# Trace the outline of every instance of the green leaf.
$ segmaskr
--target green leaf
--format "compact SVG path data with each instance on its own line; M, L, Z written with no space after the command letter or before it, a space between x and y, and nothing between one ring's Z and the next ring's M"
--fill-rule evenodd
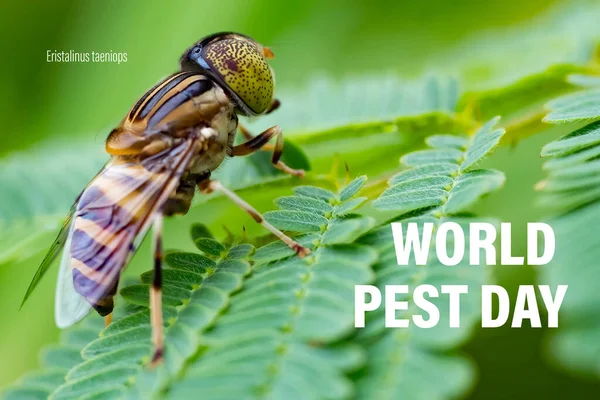
M596 158L600 153L600 121L596 121L572 132L544 146L541 153L542 157L551 158L544 164L544 168L548 173L548 177L536 187L546 194L540 198L540 203L550 209L562 213L571 211L600 199L600 190L596 176L597 162ZM568 105L565 98L556 100L561 104ZM600 117L600 108L594 116ZM586 90L579 94L586 94Z
M326 394L329 398L345 398L352 392L352 388L335 364L336 358L324 355L312 347L301 343L286 343L277 335L266 332L261 335L231 344L241 350L236 351L231 347L220 347L210 351L203 356L204 362L192 364L185 378L168 393L166 399L179 399L200 396L214 398L242 398L252 393L258 396L267 396L278 399L317 399Z
M451 215L456 214L466 209L472 204L485 195L501 188L505 181L505 177L502 172L490 170L473 170L459 176L454 182L452 188L449 192L446 203L443 208L444 215Z
M577 209L549 221L554 230L556 243L555 256L551 264L544 266L540 279L540 284L558 285L568 285L568 292L561 306L560 330L551 333L547 346L553 358L558 360L563 368L588 375L598 376L597 359L593 355L599 350L597 337L600 333L600 325L594 323L596 316L595 310L600 299L598 291L591 282L597 282L600 277L600 270L597 266L597 260L600 255L598 251L595 228L600 221L598 217L600 210L600 195L596 184L595 195L587 206ZM578 260L574 265L573 259Z
M336 195L330 191L319 187L309 186L298 186L294 188L294 192L296 195L303 196L315 199L319 199L326 202L330 202L336 199Z
M388 182L390 186L392 186L425 176L445 176L450 177L458 173L459 165L452 163L434 163L432 164L427 164L407 169L393 176Z
M215 240L211 238L206 237L202 237L195 240L194 242L197 248L202 251L207 255L212 256L219 257L222 253L226 251L226 248L222 244Z
M499 122L499 117L496 117L485 124L473 137L471 141L468 145L462 161L460 171L462 172L467 171L487 155L493 148L497 146L502 136L505 132L504 129L493 128Z
M202 255L194 253L177 252L166 254L165 259L166 264L173 268L176 268L193 272L200 274L207 270L205 269L214 268L216 264L215 261Z
M325 227L328 221L325 217L304 211L280 210L282 211L271 211L264 214L264 218L275 227L285 231L301 232L302 233L315 231Z
M466 210L481 197L501 187L504 182L504 175L500 172L488 170L474 170L473 167L493 149L499 142L505 130L493 128L499 119L494 119L486 123L472 138L458 137L451 139L448 135L435 137L433 143L438 147L407 154L400 161L411 168L392 177L389 181L390 185L373 204L380 209L393 210L403 214L418 210L445 215L454 215ZM442 147L443 143L451 147Z
M367 179L365 175L356 178L345 187L340 193L340 200L345 201L351 198L358 193L365 183Z
M192 224L191 228L191 232L192 240L196 241L197 240L201 238L214 238L212 234L206 225L202 224Z
M432 181L431 177L416 179L398 185L385 191L374 204L377 208L396 210L400 212L405 213L410 211L443 205L447 198L448 193L444 188L448 183L439 185L439 182L437 187L428 187L424 188L422 187ZM453 181L449 179L449 185Z
M552 111L544 117L544 122L557 123L571 122L596 118L600 115L600 90L598 90L598 82L600 78L593 76L577 74L569 75L566 80L573 84L586 89L576 93L563 96L552 100L547 103L547 107Z
M184 289L191 290L203 280L203 276L199 273L187 270L173 269L172 268L163 270L162 278L163 282L167 282L171 285ZM148 271L140 276L143 283L150 284L152 283L154 271ZM127 288L130 289L136 286L128 286ZM146 293L149 291L145 290L143 291Z
M568 285L568 292L561 306L560 329L551 333L546 345L552 356L562 367L582 374L598 376L598 364L595 355L600 349L597 338L600 334L600 325L593 322L597 320L596 308L600 300L600 293L591 282L597 282L600 276L597 260L600 255L597 244L597 227L600 222L600 183L598 176L600 165L597 158L600 154L599 121L589 124L547 144L542 150L542 156L550 158L544 165L547 175L546 179L538 184L537 188L543 192L539 202L553 215L548 222L554 230L556 247L553 261L541 269L540 284ZM570 78L590 88L575 95L561 98L551 103L552 111L547 119L553 121L557 119L576 120L582 115L592 118L600 118L600 108L596 90L597 78L582 76Z
M280 209L285 210L299 210L309 212L315 212L321 215L332 212L333 208L330 204L325 202L321 200L308 197L300 196L287 196L276 199L275 203Z
M548 103L548 107L552 110L549 114L544 117L544 122L556 123L560 123L591 119L597 117L600 113L600 90L589 90L584 92L568 95L560 98Z
M428 137L425 141L427 145L433 148L451 148L464 149L468 144L468 140L467 138L451 135L433 135Z
M239 259L244 258L248 256L254 251L254 247L252 245L245 243L247 244L241 244L231 247L227 255L227 258L232 259Z
M352 242L360 236L369 231L375 224L375 220L372 218L351 218L343 220L338 219L330 223L329 227L322 237L322 244L331 245L341 243L348 243Z
M121 296L130 303L138 305L147 305L149 300L150 284L146 284L144 285L133 285L123 288L120 292ZM189 297L188 290L183 289L180 287L169 287L168 289L164 288L162 293L163 303L167 306L177 306L182 304L182 299L188 297Z
M368 197L359 197L345 202L337 206L333 212L333 216L341 216L345 215L354 211L367 201Z
M542 148L541 155L543 157L556 157L565 156L596 145L600 143L600 121L597 121L562 137L559 139L549 143ZM600 115L600 108L599 108L596 115Z
M423 150L410 153L402 157L401 160L402 164L407 166L414 167L422 165L442 163L459 163L464 155L461 150L452 148L445 148L443 149L435 149Z
M255 262L266 263L284 258L295 254L294 250L282 242L277 241L268 244L258 249L252 257ZM301 236L295 237L296 241L303 246L311 248L318 244L319 235L315 234L309 234Z

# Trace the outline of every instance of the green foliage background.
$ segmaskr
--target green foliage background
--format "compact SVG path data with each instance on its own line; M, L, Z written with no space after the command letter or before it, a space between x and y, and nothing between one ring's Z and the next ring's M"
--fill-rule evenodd
M59 333L53 323L54 269L21 312L16 311L24 291L72 198L103 163L102 143L105 136L142 92L175 68L180 51L205 34L221 30L242 31L273 47L282 110L250 124L255 131L279 123L288 138L306 154L314 170L303 183L336 191L343 186L345 161L352 177L365 174L370 177L361 195L377 200L360 208L364 224L353 220L351 232L365 232L377 224L418 208L411 205L447 208L437 200L394 198L394 187L404 184L400 175L385 193L386 179L407 166L417 170L423 161L465 163L447 137L429 137L434 134L473 135L481 125L500 114L505 133L498 148L475 166L479 169L502 171L482 187L468 187L486 198L453 209L512 222L515 253L525 253L524 223L549 218L565 230L557 234L558 251L552 268L500 267L472 272L490 275L468 277L475 285L492 278L509 289L536 282L569 283L564 324L556 333L530 329L460 330L456 337L441 331L401 345L393 339L394 333L366 332L345 342L355 346L373 342L375 336L382 345L368 348L386 355L403 348L424 358L417 365L442 375L414 376L410 365L393 370L398 381L387 388L384 369L394 360L373 364L378 355L357 353L350 347L311 356L327 367L332 397L348 395L347 375L360 384L359 395L395 398L408 393L394 392L405 380L426 398L465 396L476 398L583 397L598 392L598 328L595 243L583 240L597 236L596 224L589 224L598 188L593 161L598 136L594 128L576 136L580 141L555 140L600 116L596 83L580 74L598 74L597 44L600 40L599 7L593 2L534 0L479 3L466 0L415 2L370 1L330 2L225 1L221 2L70 2L61 0L25 6L18 2L3 4L0 76L3 125L0 150L0 297L5 323L0 333L0 385L9 385L24 373L36 368L41 347L58 341ZM221 198L201 199L190 215L168 221L165 234L166 247L196 252L188 234L192 222L207 224L219 239L224 236L223 225L238 235L245 226L249 237L265 235L250 219ZM265 166L264 158L230 161L218 173L260 211L274 210L274 198L292 195L297 182L280 176ZM127 64L46 64L46 50L128 52ZM386 260L377 228L361 239L361 245L374 247L379 253L377 264L372 260L377 285ZM97 321L89 320L78 332L61 340L83 348L100 330ZM150 266L148 248L144 245L125 274L135 278ZM349 333L343 326L326 334L309 330L299 341L318 339L333 343ZM290 152L287 146L289 162L303 164L301 153ZM434 195L437 174L423 178ZM443 353L460 345L461 356L439 357ZM551 102L548 122L562 122L558 126L540 122ZM229 333L236 325L226 323L213 329ZM77 359L58 365L60 377ZM565 166L575 168L573 175L556 176ZM434 159L426 152L405 154L430 147L436 149ZM572 277L572 268L581 262L583 272ZM551 158L543 167L538 155L545 144L542 155ZM534 185L541 180L544 194L534 193ZM213 351L217 361L222 344L214 343ZM555 99L584 87L582 94ZM388 211L375 210L376 203L389 205ZM453 385L442 385L449 375L454 377ZM369 377L356 372L368 365ZM338 317L351 315L351 310L341 310ZM467 151L469 144L459 140L459 147ZM194 366L198 377L206 366ZM309 234L311 229L286 226ZM578 159L576 155L586 151L592 155ZM457 277L435 277L445 282ZM435 218L454 215L444 211ZM576 233L580 239L566 242ZM339 239L348 244L355 238ZM409 277L397 277L399 284Z

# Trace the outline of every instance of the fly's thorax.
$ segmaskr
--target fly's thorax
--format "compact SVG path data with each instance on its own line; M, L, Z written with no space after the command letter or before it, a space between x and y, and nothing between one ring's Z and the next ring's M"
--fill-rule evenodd
M233 113L234 106L221 87L217 85L209 78L201 74L188 72L179 72L165 79L141 97L118 127L112 131L107 140L106 147L107 152L112 155L123 156L137 155L151 143L162 135L178 138L184 138L197 126L211 126L213 119L223 113Z
M202 117L194 105L201 103L210 103L210 95L206 96L214 86L212 80L201 74L179 72L168 77L147 92L137 101L121 124L124 129L142 134L159 131L167 132L175 122L182 126L181 120L198 119Z

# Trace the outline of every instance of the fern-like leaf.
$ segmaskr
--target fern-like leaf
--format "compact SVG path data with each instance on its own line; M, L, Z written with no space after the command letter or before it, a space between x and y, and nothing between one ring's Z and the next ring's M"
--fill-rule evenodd
M151 330L148 306L149 287L152 277L152 271L142 274L140 283L125 286L119 294L127 302L113 323L100 332L100 337L86 345L81 352L84 361L72 368L66 375L66 383L57 388L52 395L52 399L73 399L91 395L115 398L130 396L138 398L148 398L149 393L160 391L167 380L177 375L183 368L186 361L200 348L199 334L209 326L221 310L226 307L230 293L240 288L244 275L249 272L249 264L244 260L253 249L251 245L241 244L224 251L216 257L212 254L203 255L195 253L169 253L166 257L167 268L163 269L163 312L165 323L165 341L167 349L164 363L159 370L152 372L147 371L145 365L151 350L150 336ZM139 384L153 374L150 386ZM211 249L224 246L216 242L210 244ZM205 239L205 245L215 239Z
M537 185L542 192L541 203L550 209L555 216L549 222L555 231L556 239L555 257L550 264L542 268L540 282L554 285L569 285L568 292L564 299L561 309L560 329L552 334L548 345L552 355L558 364L571 370L599 378L598 357L600 350L600 325L598 321L597 306L600 302L600 294L594 284L600 279L600 269L598 265L599 251L596 228L600 223L600 163L598 159L600 152L600 121L591 123L544 146L541 156L548 158L543 167L548 177ZM550 104L552 110L546 120L552 122L559 122L600 118L600 98L598 92L600 81L597 77L575 76L570 78L587 89L575 95L560 98Z
M430 299L441 311L440 322L432 329L423 329L410 325L408 329L385 329L383 310L367 321L367 327L359 334L359 340L369 344L367 371L359 384L361 398L393 399L400 398L422 399L458 397L472 385L474 375L473 368L469 361L455 354L445 354L466 339L480 315L479 291L486 278L486 269L480 266L469 266L467 256L459 265L451 267L442 265L435 257L435 249L431 248L427 267L418 267L412 259L407 267L397 265L391 230L387 224L373 231L360 240L379 252L379 260L375 266L376 278L375 284L384 292L386 285L409 285L409 293L404 300L410 300L417 285L430 284L441 293L440 286L452 284L468 285L470 292L461 299L461 329L449 328L449 301L446 295ZM476 164L497 145L504 131L494 127L497 118L487 123L472 137L439 135L428 138L429 149L404 155L401 162L410 167L389 180L390 187L373 203L379 208L396 211L398 215L394 220L403 222L434 223L434 232L441 223L451 221L462 224L465 232L469 232L468 223L477 220L457 217L481 197L501 187L505 176L498 171L475 169ZM410 304L408 310L399 313L402 318L409 319L419 310Z
M352 200L364 182L364 178L358 178L339 193L312 186L302 186L295 189L295 195L278 199L277 203L282 210L266 213L264 218L281 229L304 233L298 239L302 244L311 248L312 254L303 259L297 258L292 250L280 242L274 242L257 250L253 257L255 263L252 276L245 282L243 291L232 297L230 307L203 338L210 348L195 361L190 364L182 381L173 385L167 396L174 399L195 396L214 399L225 399L249 397L281 399L295 399L347 398L354 389L343 373L356 367L362 360L361 350L351 345L333 348L329 345L349 334L353 329L352 311L353 285L368 282L373 278L370 266L376 259L376 253L368 247L350 243L373 226L373 219L347 214L363 200Z
M473 169L474 165L490 152L493 147L497 146L504 130L494 128L497 118L483 126L479 132L470 138L445 135L438 135L428 138L427 142L431 148L407 154L400 160L403 164L412 168L401 172L390 179L389 186L374 203L377 208L394 210L402 214L431 207L437 215L451 215L466 208L484 194L500 187L504 181L504 175L498 171Z
M552 111L545 116L544 121L551 123L559 123L579 121L584 121L597 118L600 114L600 78L594 76L584 75L572 75L567 78L570 83L586 88L586 90L565 96L560 97L548 103L547 106Z

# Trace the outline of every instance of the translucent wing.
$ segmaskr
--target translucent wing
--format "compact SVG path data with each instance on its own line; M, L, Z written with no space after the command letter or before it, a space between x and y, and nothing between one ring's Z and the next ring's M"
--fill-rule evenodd
M194 141L190 139L175 147L138 163L125 162L115 159L91 182L82 194L74 212L72 225L68 234L60 268L56 297L56 322L59 327L67 327L81 319L92 306L102 315L106 315L112 311L113 301L121 271L133 254L152 222L154 216L175 189L193 154Z
M20 306L22 308L27 300L33 292L37 285L65 246L72 225L73 217L77 207L81 194L80 194L76 200L62 226L60 231L36 272L29 286ZM106 167L111 163L109 161L103 168L96 176L96 177L103 172Z
M63 251L57 282L55 304L55 319L56 323L59 328L65 328L82 319L89 311L91 307L87 300L76 292L74 288L73 281L72 268L69 251ZM72 241L73 224L71 224L65 243L65 249L70 249Z
M34 290L39 282L51 265L65 245L71 224L74 211L75 211L75 206L73 206L57 237L54 241L50 249L41 264L38 268L27 290L20 307L21 309Z

